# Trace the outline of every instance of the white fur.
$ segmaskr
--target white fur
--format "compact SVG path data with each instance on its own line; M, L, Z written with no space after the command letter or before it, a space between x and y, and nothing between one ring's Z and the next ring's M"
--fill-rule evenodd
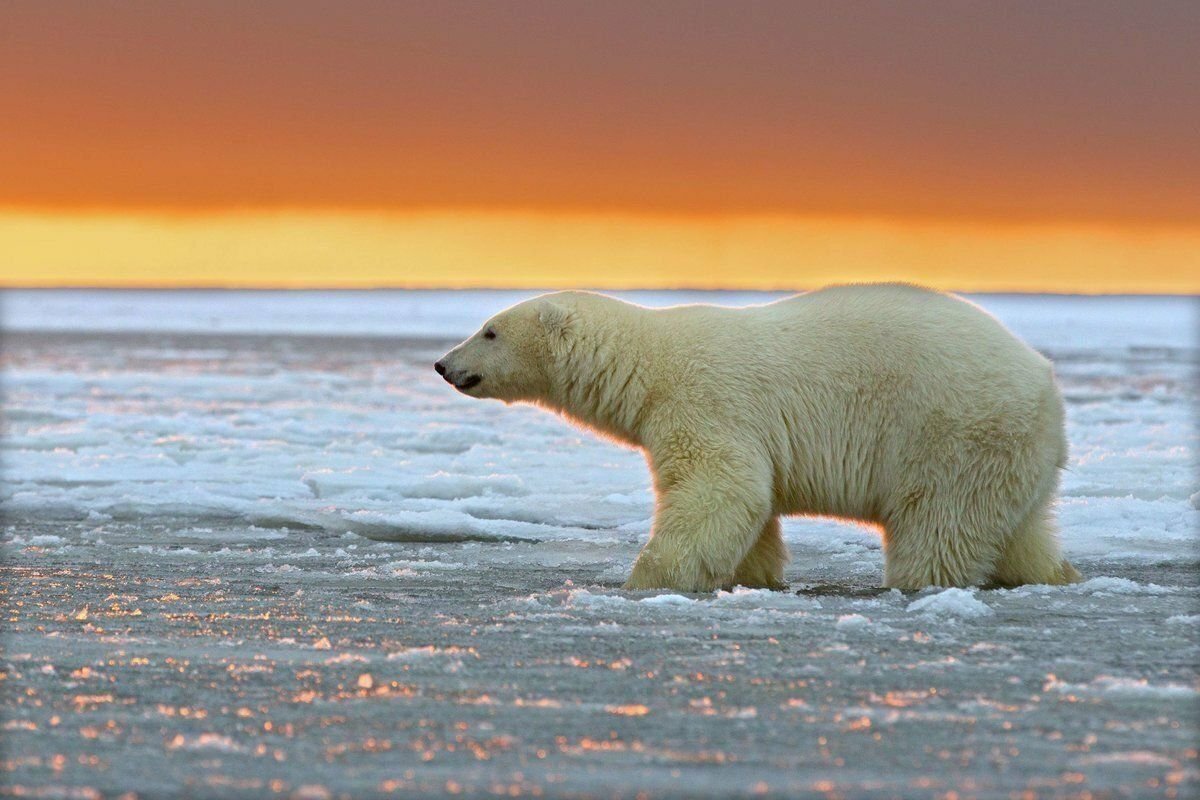
M734 583L780 588L788 555L779 532L779 514L828 515L879 524L885 534L885 585L907 590L930 586L1071 582L1079 577L1060 554L1049 509L1066 455L1062 404L1049 363L981 309L961 299L906 285L836 286L758 307L735 309L698 305L652 310L592 293L566 292L538 297L502 312L443 359L447 379L461 385L479 376L469 395L537 403L645 452L653 474L657 505L652 536L632 570L626 588L707 591Z

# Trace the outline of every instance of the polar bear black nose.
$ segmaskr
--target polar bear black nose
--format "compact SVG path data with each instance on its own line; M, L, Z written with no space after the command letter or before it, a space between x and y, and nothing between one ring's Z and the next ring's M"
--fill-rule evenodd
M440 360L434 364L434 368L437 373L444 376L446 369L444 365Z

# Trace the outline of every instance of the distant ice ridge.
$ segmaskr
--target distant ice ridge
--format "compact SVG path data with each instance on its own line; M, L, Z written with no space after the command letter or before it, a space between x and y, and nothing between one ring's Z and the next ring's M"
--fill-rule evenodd
M157 291L7 290L0 294L0 327L12 331L126 331L189 333L251 333L453 338L474 332L487 317L540 291L512 290L415 290L263 292L259 291ZM1047 349L1196 348L1197 301L1189 297L1105 297L1014 295L964 295L988 310L1037 347ZM651 307L696 303L741 306L771 302L795 293L789 292L719 291L625 291L608 293Z

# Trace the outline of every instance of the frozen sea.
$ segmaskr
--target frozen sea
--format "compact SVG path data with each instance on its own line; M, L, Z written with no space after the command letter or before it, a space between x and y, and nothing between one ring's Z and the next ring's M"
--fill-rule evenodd
M649 531L652 503L644 460L536 409L469 400L452 391L430 369L434 359L493 312L528 295L520 292L147 292L13 291L4 293L0 380L3 385L0 690L0 795L36 797L370 797L374 796L1076 798L1200 797L1200 568L1197 403L1198 318L1195 298L973 297L1056 363L1067 404L1071 457L1058 508L1066 554L1089 580L1076 586L990 591L881 592L881 541L872 529L833 520L788 519L791 591L630 595L618 589ZM650 306L699 301L736 305L773 299L763 294L626 293Z

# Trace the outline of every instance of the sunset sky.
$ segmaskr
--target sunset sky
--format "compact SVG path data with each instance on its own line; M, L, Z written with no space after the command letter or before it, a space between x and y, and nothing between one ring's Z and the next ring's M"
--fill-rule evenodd
M1200 292L1200 3L1192 2L411 2L8 2L0 6L0 284L12 285L807 287L834 281L904 279L952 289Z

